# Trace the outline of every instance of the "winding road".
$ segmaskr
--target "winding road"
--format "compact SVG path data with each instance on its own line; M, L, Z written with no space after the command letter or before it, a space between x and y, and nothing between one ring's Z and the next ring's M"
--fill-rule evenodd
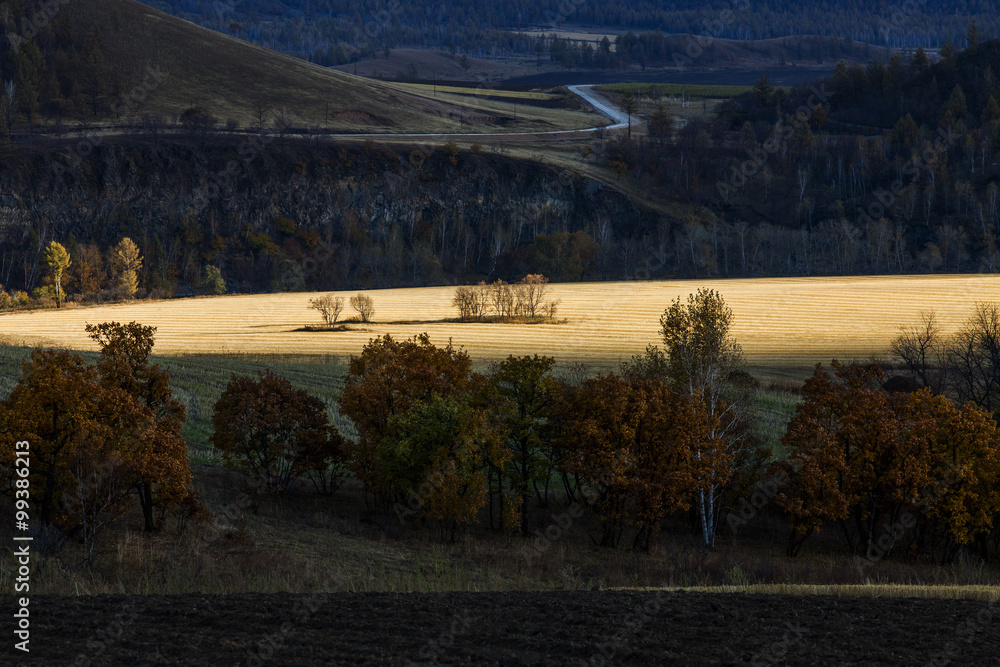
M568 90L580 97L597 111L612 120L612 124L578 129L533 132L505 133L501 132L491 133L332 133L320 136L324 139L330 140L341 139L377 139L386 140L399 139L404 140L413 139L441 141L479 139L488 140L492 143L521 142L537 142L580 139L596 136L600 132L622 129L628 127L628 115L605 97L593 90L594 84L568 86ZM91 137L108 137L123 136L128 133L95 128L86 136ZM318 135L290 134L287 137L302 138L314 138ZM640 126L643 122L637 117L632 115L632 127Z
M507 142L529 142L576 139L594 136L597 132L621 129L628 127L628 115L605 97L593 90L594 85L570 85L567 89L580 97L596 110L612 120L614 124L588 128L528 133L365 133L330 134L328 138L398 139L430 139L435 140L474 139L479 138ZM641 121L634 115L631 122L633 127L641 125Z

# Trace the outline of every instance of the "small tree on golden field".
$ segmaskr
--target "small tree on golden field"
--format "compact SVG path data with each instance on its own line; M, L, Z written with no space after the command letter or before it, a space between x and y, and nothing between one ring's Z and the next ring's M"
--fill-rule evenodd
M320 313L324 320L326 326L331 327L335 326L344 305L344 298L331 295L326 295L309 301L309 308L316 310Z
M511 285L502 280L497 280L489 286L490 290L490 302L497 317L504 318L513 316L514 312L515 301L513 291Z
M548 287L548 279L540 274L527 274L516 286L516 305L515 310L518 315L529 317L534 317L542 312L544 299L547 295Z
M375 311L373 299L366 295L360 294L350 298L350 305L359 315L362 322L366 323L371 322Z

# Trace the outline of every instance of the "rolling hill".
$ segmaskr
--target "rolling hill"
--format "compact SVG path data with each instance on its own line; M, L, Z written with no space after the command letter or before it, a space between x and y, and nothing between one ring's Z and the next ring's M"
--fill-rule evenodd
M39 54L47 53L49 42L74 41L64 48L69 58L99 60L93 71L102 73L101 81L83 82L82 98L89 99L93 90L94 103L70 107L88 121L115 119L114 108L126 107L130 112L156 113L173 120L189 108L202 107L223 123L234 118L245 127L256 126L263 115L268 125L279 115L296 127L320 126L343 131L441 131L459 127L463 112L457 103L395 88L305 62L196 25L131 0L91 0L59 6L52 34L38 34ZM53 80L60 75L58 62L47 63ZM47 93L44 73L38 88L40 96ZM62 78L49 89L68 88ZM46 115L45 103L38 112ZM54 89L49 95L61 97Z

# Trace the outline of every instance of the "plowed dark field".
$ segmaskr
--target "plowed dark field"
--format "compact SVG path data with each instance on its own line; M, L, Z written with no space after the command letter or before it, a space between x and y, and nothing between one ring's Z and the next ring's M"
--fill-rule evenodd
M3 612L5 640L0 664L9 665L333 665L600 665L623 664L662 665L995 665L1000 664L1000 606L974 600L864 599L839 597L597 591L536 593L364 594L100 597L41 597L31 599L31 654L14 651L10 611ZM12 610L12 599L7 597L3 609Z

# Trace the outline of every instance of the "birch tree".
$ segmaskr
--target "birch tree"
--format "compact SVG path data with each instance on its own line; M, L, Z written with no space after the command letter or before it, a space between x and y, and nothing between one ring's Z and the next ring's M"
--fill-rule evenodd
M745 456L751 445L745 419L752 397L745 383L738 382L738 378L746 376L742 348L730 333L734 314L717 291L704 288L689 296L686 303L678 297L660 318L661 332L665 347L667 381L680 393L702 401L713 422L707 437L719 441L726 454L721 464L706 466L695 498L703 541L705 547L713 547L720 509L720 500L729 482L750 457Z

